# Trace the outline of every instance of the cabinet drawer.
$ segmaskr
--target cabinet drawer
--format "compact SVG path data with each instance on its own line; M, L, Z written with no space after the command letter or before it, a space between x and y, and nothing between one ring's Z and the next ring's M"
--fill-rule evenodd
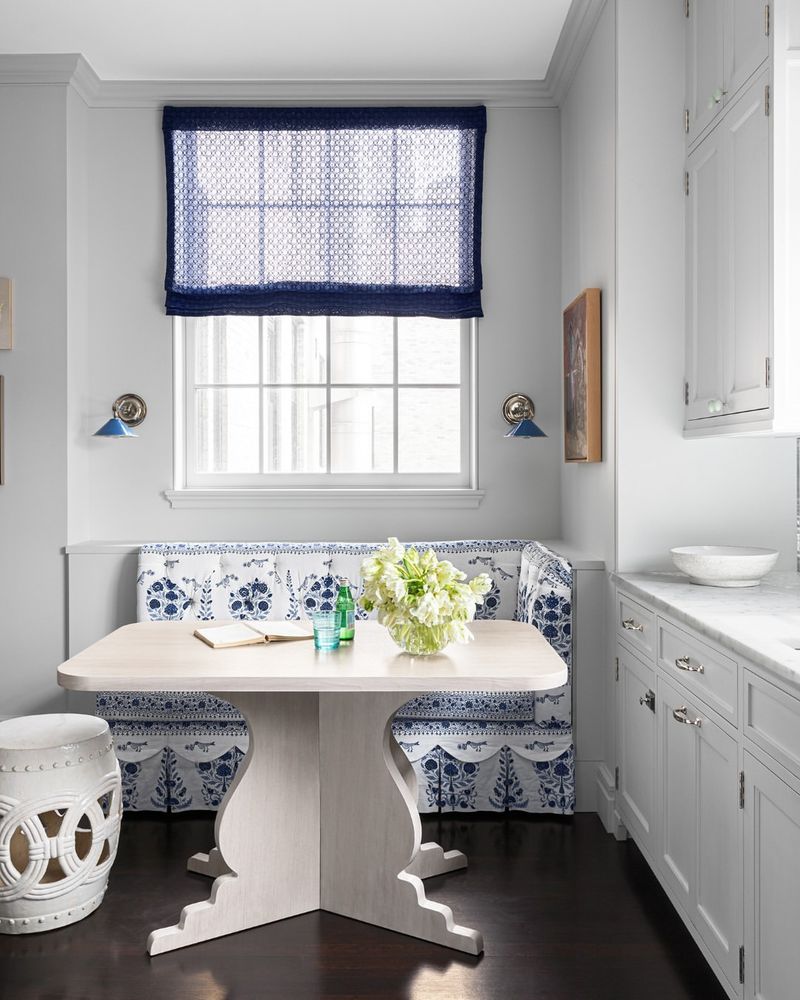
M800 776L800 699L789 694L746 668L744 674L744 701L743 710L745 735L794 773Z
M738 719L737 702L737 664L735 660L708 646L694 636L659 618L658 625L658 665L669 675L681 683L724 717L736 725Z
M653 659L655 648L655 627L656 621L654 613L642 605L631 599L624 594L618 592L617 599L617 630L619 635L632 646L646 655L648 659Z

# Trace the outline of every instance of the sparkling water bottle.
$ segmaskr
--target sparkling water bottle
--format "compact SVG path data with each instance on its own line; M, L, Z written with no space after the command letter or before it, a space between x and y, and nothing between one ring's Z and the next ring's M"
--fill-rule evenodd
M339 578L339 588L335 606L335 610L339 617L340 635L340 641L350 641L354 639L355 604L351 593L348 578Z

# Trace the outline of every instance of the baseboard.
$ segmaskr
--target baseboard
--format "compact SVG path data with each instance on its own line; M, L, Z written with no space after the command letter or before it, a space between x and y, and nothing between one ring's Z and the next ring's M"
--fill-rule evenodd
M597 812L597 806L595 790L596 772L599 765L599 761L576 761L575 766L576 790L576 812Z
M595 766L594 775L595 807L602 824L606 831L620 841L627 839L627 830L616 809L615 781L612 774L604 763L600 763Z

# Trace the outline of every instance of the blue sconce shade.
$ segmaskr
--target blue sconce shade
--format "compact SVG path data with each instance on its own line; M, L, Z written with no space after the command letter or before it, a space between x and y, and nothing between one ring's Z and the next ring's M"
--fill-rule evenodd
M524 438L547 437L546 433L530 418L523 418L503 436L507 438Z
M99 429L95 432L93 436L98 436L112 438L139 437L119 418L115 416L110 419Z
M116 399L112 407L113 417L106 422L93 436L97 436L115 439L134 437L139 437L129 428L138 426L146 418L147 408L145 401L138 395L131 393L126 393Z

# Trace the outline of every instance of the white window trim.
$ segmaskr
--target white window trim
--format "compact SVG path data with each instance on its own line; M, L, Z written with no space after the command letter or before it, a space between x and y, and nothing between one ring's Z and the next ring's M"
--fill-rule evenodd
M193 509L254 508L272 507L295 508L321 507L340 508L365 508L369 507L474 509L480 505L485 494L478 486L477 429L477 320L471 320L469 330L469 366L468 379L469 409L468 486L449 488L378 486L347 488L340 485L287 486L229 487L231 488L186 486L187 432L185 416L186 396L186 331L183 317L173 317L173 414L174 424L173 447L173 488L163 494L173 508Z

